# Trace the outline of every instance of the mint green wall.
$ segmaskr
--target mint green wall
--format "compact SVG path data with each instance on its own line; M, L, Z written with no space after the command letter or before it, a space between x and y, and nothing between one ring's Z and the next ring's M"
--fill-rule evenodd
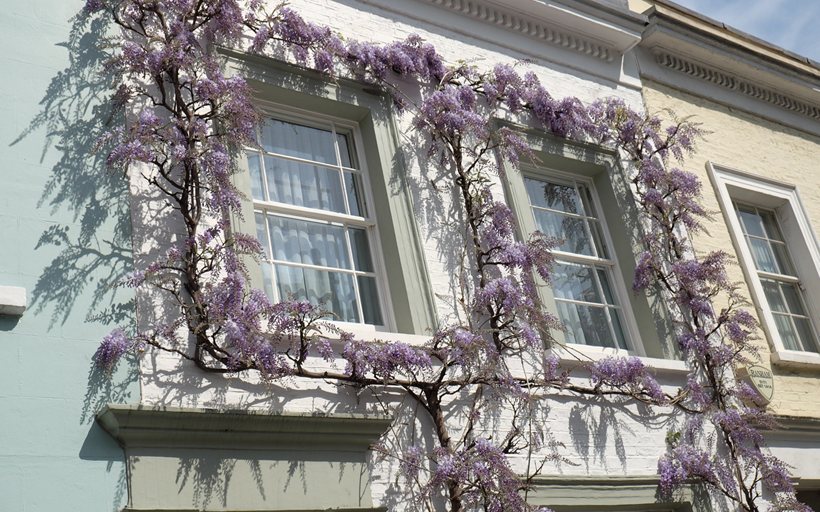
M92 421L94 412L103 402L134 402L139 399L134 365L122 364L110 385L89 371L91 358L101 337L117 324L128 325L132 291L111 289L110 284L130 269L130 238L124 181L104 170L99 157L89 154L99 121L109 118L98 102L107 94L89 67L100 57L94 48L94 37L71 37L72 18L83 6L82 0L3 0L0 21L0 266L0 285L26 287L29 309L20 317L0 316L0 419L0 510L27 512L64 510L107 511L121 508L126 498L122 449Z

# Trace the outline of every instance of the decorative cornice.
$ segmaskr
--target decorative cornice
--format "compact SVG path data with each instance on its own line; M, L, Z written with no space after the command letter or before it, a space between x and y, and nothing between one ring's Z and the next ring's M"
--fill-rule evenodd
M167 407L155 408L138 405L110 404L96 416L100 426L126 448L145 447L193 448L270 449L288 449L357 452L365 451L388 429L392 420L388 415L339 414L324 415L302 414L273 414L262 411L244 410L225 410Z
M674 55L660 49L653 50L656 62L662 66L687 75L693 78L711 83L720 87L743 94L754 99L768 103L778 107L820 121L820 106L804 102L778 92L773 89L761 86L730 73L678 55Z
M495 25L531 38L537 38L546 43L563 48L608 62L621 54L613 47L560 29L543 21L524 16L514 11L502 8L493 4L479 0L423 0L429 3L469 16L477 20Z
M610 67L619 61L620 56L640 42L641 33L646 23L646 16L594 0L358 0L365 3L427 23L520 51L542 59L548 56L550 46L592 59ZM529 40L526 44L505 41L497 34L487 33L474 25L478 22Z

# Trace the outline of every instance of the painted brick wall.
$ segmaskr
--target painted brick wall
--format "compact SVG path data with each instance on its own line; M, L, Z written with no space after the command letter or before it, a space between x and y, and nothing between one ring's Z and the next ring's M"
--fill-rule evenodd
M563 446L558 451L572 462L552 466L546 471L561 475L634 476L655 475L658 457L666 448L665 440L668 424L647 423L657 412L638 407L619 409L606 408L568 397L558 398L544 410L543 423L547 425L552 440ZM182 375L169 376L180 362L166 354L153 354L142 359L142 403L202 407L246 407L277 411L356 411L379 410L379 404L391 397L374 398L368 392L358 396L351 390L313 381L288 380L284 386L259 383L252 377L227 379L202 375L187 366ZM469 38L357 2L295 0L289 4L309 20L344 29L345 37L389 42L417 32L451 62L462 60L487 68L499 62L515 62L525 55L506 48L516 44L516 40L502 41L504 47ZM446 242L450 233L442 220L450 204L447 194L434 193L422 169L431 163L425 161L424 151L415 154L409 118L399 118L400 144L405 146L411 181L417 184L411 194L422 238L431 282L438 297L437 306L441 317L446 318L452 311L449 306L455 286L454 274L458 269L458 250ZM586 102L605 96L617 95L634 108L643 108L640 91L613 82L585 77L582 73L543 61L530 65L555 97L574 95ZM405 492L396 482L396 470L389 461L380 461L374 456L373 493L377 503L387 504ZM400 446L414 431L413 421L397 429L396 436L386 441L390 446ZM465 19L464 31L480 31L483 27ZM680 381L681 375L663 376L667 385ZM515 460L516 467L525 470L526 460L523 456ZM438 202L437 210L428 209L433 195ZM460 232L459 224L450 222L448 228ZM398 407L399 414L407 414L410 409ZM504 197L496 182L498 198ZM447 183L438 186L446 191ZM544 46L545 55L551 50Z

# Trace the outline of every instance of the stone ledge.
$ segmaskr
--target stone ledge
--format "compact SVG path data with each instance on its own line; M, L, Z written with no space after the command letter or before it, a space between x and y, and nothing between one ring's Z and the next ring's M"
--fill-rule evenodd
M343 451L360 452L368 449L390 426L392 419L385 415L343 414L320 415L316 414L273 414L262 411L246 410L224 410L168 407L154 408L141 405L110 404L97 415L98 424L124 447L223 448L231 449L268 450Z
M18 316L23 314L27 306L26 289L22 287L10 286L0 286L0 315L11 315Z

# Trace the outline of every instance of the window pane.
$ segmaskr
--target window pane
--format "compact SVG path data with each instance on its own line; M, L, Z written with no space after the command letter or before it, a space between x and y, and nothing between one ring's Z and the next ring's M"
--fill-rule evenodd
M758 210L768 238L780 241L785 241L779 229L774 215L772 211Z
M351 215L365 217L367 214L361 180L360 176L356 174L345 171L344 175L346 192Z
M270 233L274 254L274 259L301 263L348 269L351 268L347 250L343 227L329 224L285 218L276 216L268 216Z
M367 272L373 272L373 265L371 257L367 234L366 230L358 228L350 228L349 231L355 269Z
M301 299L306 299L313 304L321 305L326 309L338 316L339 320L351 322L359 322L352 275L335 272L277 265L276 274L278 290L282 298L291 297Z
M372 277L364 276L357 276L359 289L362 300L362 306L364 318L364 322L370 324L379 325L383 324L379 302L376 280Z
M790 283L780 283L780 287L785 298L788 311L793 314L804 315L806 314L804 310L799 291L796 284Z
M608 274L604 269L596 268L598 276L607 304L617 305L614 299L611 289Z
M561 185L549 183L530 178L525 178L525 185L532 205L544 208L548 208L576 214L583 214L583 212L577 192L573 186Z
M779 273L769 242L761 239L747 237L752 255L757 269L762 271L774 273Z
M583 213L588 216L597 218L596 210L595 210L589 188L585 184L578 183L577 187L580 193L583 206Z
M352 158L353 153L351 145L348 141L348 136L345 134L337 133L337 140L339 147L340 156L341 160L341 165L346 167L357 168L355 164L355 160L356 159Z
M341 213L345 213L343 194L339 171L332 169L296 162L274 157L265 156L265 166L268 188L269 200L294 205L331 211Z
M818 348L817 341L812 331L810 323L807 318L801 318L793 317L798 336L800 340L801 350L816 352L818 352Z
M610 333L609 326L604 308L563 302L557 302L559 317L566 327L567 342L608 347L615 347Z
M319 129L273 119L266 119L262 127L262 139L261 144L266 151L335 165L337 164L335 147L331 131Z
M247 160L250 173L252 197L255 199L263 200L267 199L264 196L263 179L260 164L260 158L258 154L253 152L247 152Z
M770 243L778 270L778 273L789 275L795 275L795 273L788 256L785 244L784 244L774 242Z
M624 334L622 323L620 318L621 314L620 310L608 308L608 312L610 316L613 325L613 329L615 333L617 342L617 346L620 348L626 348L626 344Z
M597 221L587 221L590 227L598 257L605 258L610 258L608 247L606 245L601 224Z
M796 332L789 316L773 313L773 317L782 342L785 348L789 350L802 350L799 342L797 333Z
M534 210L535 218L538 229L546 235L564 240L556 250L573 253L594 256L591 242L588 237L585 225L586 221L580 218L568 217L558 213L541 210Z
M276 265L276 281L277 289L279 294L280 300L306 300L307 296L302 268L279 265Z
M269 299L273 301L277 299L274 295L273 291L272 280L272 265L267 262L263 262L261 266L262 267L262 271L264 283L264 290ZM279 300L286 298L284 297L280 297Z
M759 237L766 237L766 234L763 228L762 220L757 213L756 209L741 205L737 206L739 216L743 227L746 234Z
M556 263L553 270L552 278L552 282L556 298L568 299L589 302L602 303L601 299L598 293L592 272L592 267L572 264Z
M266 227L265 216L261 213L255 213L255 219L257 234L257 238L260 242L262 246L266 259L271 259L270 246L268 236L268 231Z
M769 308L773 311L780 312L786 312L786 306L780 293L779 289L778 282L770 280L761 279L761 284L763 288Z

